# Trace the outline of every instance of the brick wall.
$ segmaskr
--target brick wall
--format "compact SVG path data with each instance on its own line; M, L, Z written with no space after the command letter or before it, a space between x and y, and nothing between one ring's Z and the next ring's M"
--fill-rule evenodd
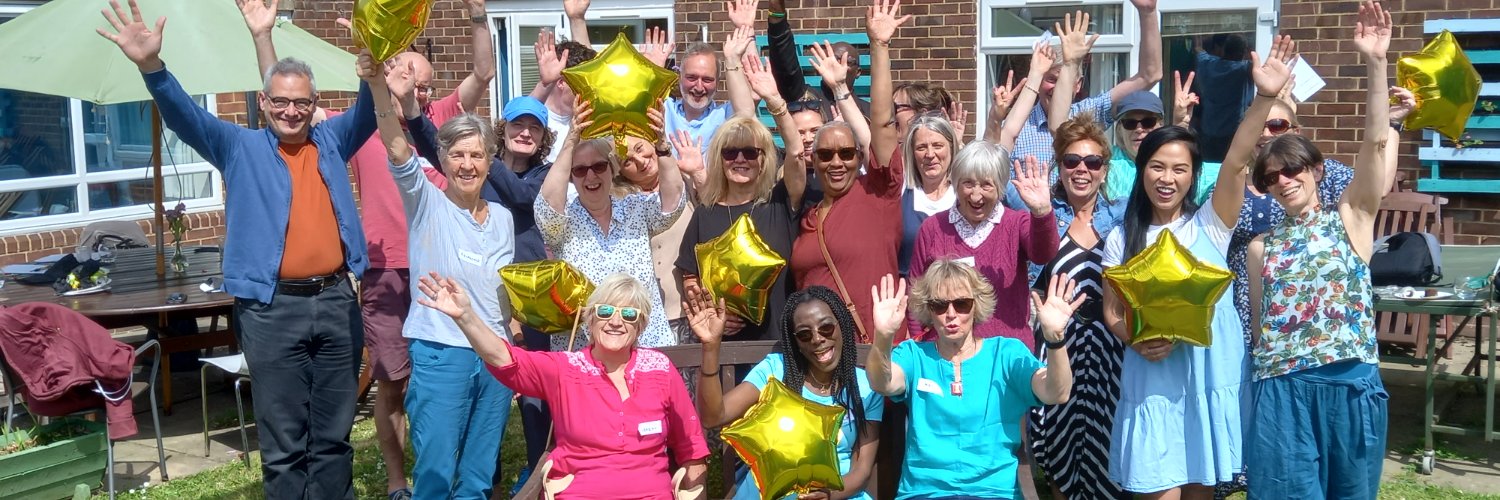
M1281 3L1280 30L1297 40L1300 52L1328 82L1327 87L1301 106L1298 113L1305 133L1329 156L1351 164L1359 146L1358 137L1364 111L1365 70L1353 48L1350 36L1358 3L1354 0L1288 0ZM1402 55L1417 52L1424 44L1423 22L1429 19L1500 18L1500 0L1384 0L1383 5L1393 12L1394 29L1390 58L1392 79L1395 74L1394 61ZM1500 244L1500 197L1495 194L1451 193L1443 214L1455 220L1455 242L1466 244ZM1429 175L1416 157L1422 134L1412 130L1404 134L1400 149L1399 163L1408 180ZM1443 166L1444 177L1475 178L1500 178L1500 169L1493 165L1457 166ZM1409 180L1402 188L1413 189L1416 182Z
M893 82L931 82L943 86L959 100L966 103L978 103L974 80L977 63L977 0L932 0L919 2L903 2L900 13L914 16L897 33L891 43ZM788 18L796 34L833 33L863 33L869 0L824 0L816 2L787 2L798 5L788 9ZM708 25L710 42L720 45L733 28L723 2L709 1L678 1L675 10L679 49L685 42L696 41L699 26ZM975 120L979 115L971 104L967 130L976 131ZM764 35L766 15L761 11L756 25L757 35Z

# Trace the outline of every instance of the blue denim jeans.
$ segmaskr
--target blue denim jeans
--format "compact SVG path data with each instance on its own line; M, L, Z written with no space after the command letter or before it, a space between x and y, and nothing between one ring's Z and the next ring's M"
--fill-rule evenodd
M405 402L415 457L412 474L414 499L487 499L491 493L498 455L510 409L513 391L498 382L473 349L414 339L410 343L412 370Z

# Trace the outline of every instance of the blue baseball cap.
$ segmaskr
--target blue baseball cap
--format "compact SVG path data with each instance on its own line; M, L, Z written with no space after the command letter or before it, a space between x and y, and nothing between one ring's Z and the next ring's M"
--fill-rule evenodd
M535 98L528 96L521 96L511 100L504 106L502 116L508 122L514 121L522 116L529 115L535 117L544 127L548 122L548 111L545 105Z
M1118 103L1115 115L1117 119L1126 113L1132 111L1147 111L1157 115L1163 115L1163 105L1159 96L1148 91L1136 91L1123 97Z

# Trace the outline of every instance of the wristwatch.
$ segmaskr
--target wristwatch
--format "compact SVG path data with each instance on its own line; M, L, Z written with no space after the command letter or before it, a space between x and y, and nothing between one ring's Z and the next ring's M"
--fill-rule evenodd
M664 142L655 145L656 151L658 157L667 157L671 156L672 150L672 146L668 143Z
M487 15L476 15L470 17L469 20L473 23L487 23Z

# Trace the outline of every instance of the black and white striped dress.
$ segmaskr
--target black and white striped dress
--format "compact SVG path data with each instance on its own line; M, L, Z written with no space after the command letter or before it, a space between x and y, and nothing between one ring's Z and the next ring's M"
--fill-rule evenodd
M1060 274L1077 282L1077 292L1088 297L1069 324L1065 335L1074 381L1071 397L1066 403L1033 409L1029 416L1031 448L1037 462L1068 499L1131 498L1122 489L1111 481L1108 474L1111 428L1118 395L1124 344L1104 327L1102 311L1102 237L1093 248L1081 248L1069 235L1064 234L1056 257L1037 278L1037 288L1044 288L1053 274Z

